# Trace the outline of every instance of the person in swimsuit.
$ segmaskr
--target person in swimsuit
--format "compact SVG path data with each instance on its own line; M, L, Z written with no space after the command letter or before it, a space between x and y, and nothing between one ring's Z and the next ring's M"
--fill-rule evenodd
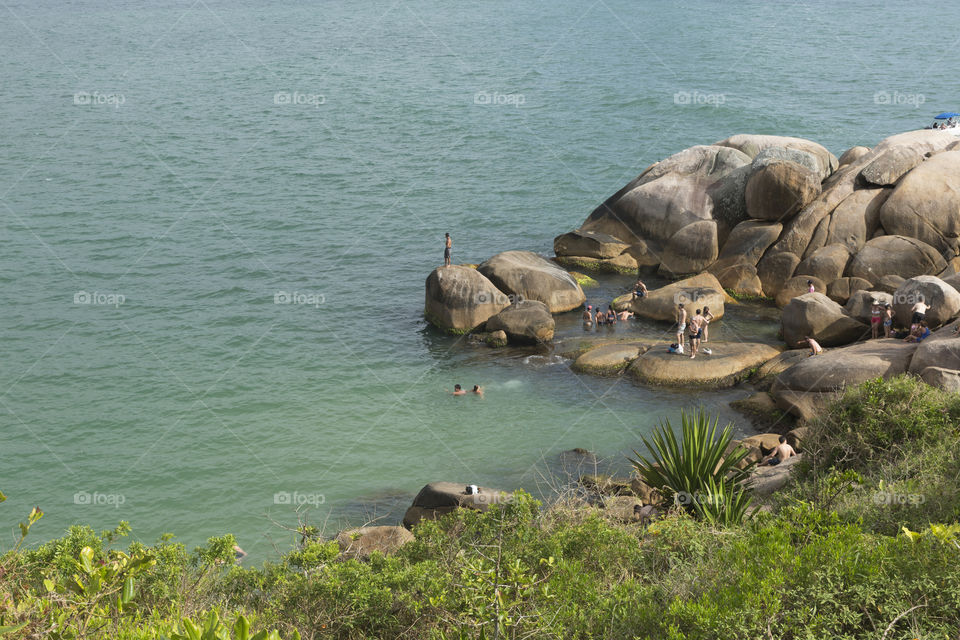
M798 346L808 345L811 351L809 355L812 356L820 355L823 353L823 349L815 339L811 337L807 336L804 340L799 342Z
M602 310L600 306L598 305L596 310L596 314L595 321L598 327L605 324L605 319L606 321L605 315Z
M445 238L444 261L444 266L448 267L451 266L452 250L452 240L449 233L445 233Z
M695 314L691 320L688 327L691 349L690 359L695 358L703 335L703 329L702 329L704 318L702 315L701 309L696 309Z
M877 339L879 336L879 332L883 319L880 304L877 300L873 300L871 306L871 335L872 339Z
M612 325L616 324L617 320L617 314L613 311L612 305L608 305L608 310L606 316L606 324Z
M474 385L473 390L472 388L472 393L482 396L483 392L482 388L478 385Z
M687 313L684 307L683 303L679 303L677 309L677 342L680 346L680 353L683 353L683 346L685 339L684 335L686 328Z
M588 305L586 309L583 314L583 323L586 328L592 326L593 322L592 305Z
M626 321L635 315L632 311L625 311L618 312L617 316L620 321Z
M703 311L703 316L704 320L702 328L703 332L702 342L704 343L708 342L708 332L709 324L714 318L713 314L709 310L709 306L704 306Z
M646 286L639 278L634 286L632 299L642 298L646 297L648 291Z
M455 384L453 393L452 394L456 396L465 395L466 395L467 391L463 390L460 384Z
M894 312L890 304L888 303L884 305L883 319L884 318L883 322L884 334L885 338L890 338L892 334L892 327Z

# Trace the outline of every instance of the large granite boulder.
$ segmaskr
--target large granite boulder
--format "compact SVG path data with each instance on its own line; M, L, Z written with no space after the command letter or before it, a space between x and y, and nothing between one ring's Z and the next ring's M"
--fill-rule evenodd
M820 144L805 139L783 136L748 134L737 134L714 144L738 149L751 158L755 158L764 150L773 147L778 147L803 151L812 155L817 159L820 169L819 176L822 181L838 168L837 158Z
M558 235L554 240L554 251L557 256L580 256L601 259L615 258L623 253L629 248L629 244L611 235L598 232L578 230Z
M827 285L827 296L839 304L846 304L854 293L872 288L872 284L868 281L861 278L849 277L843 277L835 280Z
M665 246L659 268L660 273L672 277L691 275L703 270L717 259L718 249L717 224L711 220L701 220L685 226L670 237Z
M868 325L870 324L872 313L871 308L874 300L882 305L893 303L893 295L882 291L868 291L862 290L854 293L850 298L845 305L845 310L848 315Z
M960 246L960 151L945 151L932 156L904 176L880 210L881 223L888 234L908 236L920 239L940 252L948 252L952 255L956 255Z
M649 346L638 343L617 343L598 346L589 350L578 357L571 366L574 371L604 375L611 375L620 373Z
M476 270L468 267L458 266L436 268L426 279L425 307L424 311L426 319L439 328L452 333L466 333L483 323L509 305L509 299L490 280Z
M876 290L888 293L892 295L906 280L905 278L894 274L889 274L880 277L873 288Z
M924 275L908 279L893 295L893 308L896 314L895 318L899 326L908 326L912 314L911 309L920 300L931 306L926 313L925 319L931 328L950 322L960 316L960 293L938 277Z
M800 262L800 257L790 252L769 252L757 263L757 272L765 295L769 297L776 297L783 288L785 282L792 277L793 273Z
M769 388L777 376L788 368L809 356L809 349L789 348L764 363L758 368L752 380L760 389L764 390Z
M836 396L836 392L806 392L774 387L770 392L778 409L794 417L803 422L809 422L820 416Z
M803 276L795 276L787 280L780 291L775 298L775 303L779 308L783 308L794 298L809 293L809 283L813 283L815 292L820 293L826 293L826 286L822 280L814 276L801 275Z
M852 252L857 252L877 232L880 222L880 211L893 189L873 188L857 189L844 199L825 220L827 224L825 231L824 244L844 244Z
M869 333L869 327L844 313L844 308L821 293L807 293L791 300L783 309L781 320L781 329L784 341L791 346L796 346L808 336L815 338L823 347L832 347L851 343Z
M666 345L652 348L632 362L627 371L636 380L641 383L661 386L722 388L733 386L748 376L752 370L776 355L780 350L767 344L722 342L709 341L710 355L701 351L694 360L688 355L668 353Z
M745 220L732 229L718 256L717 262L726 261L749 264L755 266L768 248L778 239L783 227L782 223L756 220Z
M907 372L913 355L918 345L891 338L873 340L826 351L820 355L807 358L794 365L779 375L772 388L774 396L779 389L807 392L825 392L838 391L878 377L889 378Z
M885 139L863 158L868 160L859 173L860 178L866 182L879 186L895 185L899 179L921 163L930 154L945 148L957 140L950 132L935 130L917 130L891 136Z
M514 303L489 319L486 324L487 332L505 331L509 341L521 344L533 344L545 342L552 340L555 328L555 320L544 303L536 300L523 300Z
M716 277L709 273L703 273L651 291L646 297L635 300L631 300L629 295L617 299L614 306L618 309L629 308L638 316L665 322L675 322L677 305L682 302L690 315L697 308L708 306L715 319L723 318L725 303L730 301Z
M960 393L960 371L936 366L929 366L922 370L919 375L928 385L953 393Z
M918 239L899 235L886 235L869 240L864 246L852 259L848 265L845 275L863 278L872 282L878 282L881 277L887 275L896 275L907 278L932 273L938 273L945 268L946 262L936 249Z
M342 531L337 535L336 540L343 556L347 558L366 559L374 552L379 552L387 556L396 551L401 547L415 539L413 534L406 528L399 526L366 526Z
M554 261L566 268L578 268L587 271L594 271L635 275L638 271L638 262L631 253L625 252L617 256L610 258L598 258L583 256L557 256Z
M751 218L774 221L787 221L813 200L821 193L821 179L817 172L800 163L768 156L762 160L759 155L754 162L754 167L747 182L745 195L747 212ZM811 158L810 154L804 154Z
M404 517L403 526L410 529L423 519L436 519L459 508L467 508L485 512L490 506L507 503L512 499L511 495L505 492L487 487L478 487L480 493L472 494L466 494L467 483L435 482L425 485L417 495Z
M843 276L847 264L850 259L850 250L845 244L831 244L817 250L800 262L794 272L794 276L812 276L827 284Z
M609 234L632 243L641 241L664 245L680 230L692 223L704 220L713 220L725 226L727 231L737 222L739 202L736 193L723 188L723 183L739 169L750 165L750 158L738 151L723 146L699 145L682 151L650 167L595 209L580 228L584 231L595 231ZM740 171L733 183L744 180ZM725 206L733 208L728 211L723 210ZM726 231L718 235L725 237Z
M862 146L853 146L841 155L838 161L839 166L848 165L869 153L872 150L868 147Z
M579 307L585 302L585 296L581 288L569 273L554 263L532 252L526 251L508 251L496 255L479 265L478 271L489 279L500 290L515 297L515 300L539 301L545 303L552 314L571 310Z
M708 270L715 275L724 289L740 296L759 297L763 295L762 284L758 276L756 267L746 263L738 262L724 266L715 264Z

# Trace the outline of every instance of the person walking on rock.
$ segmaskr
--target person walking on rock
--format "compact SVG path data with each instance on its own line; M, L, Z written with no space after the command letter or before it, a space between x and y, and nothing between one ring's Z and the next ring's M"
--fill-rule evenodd
M452 248L452 240L449 233L445 233L444 265L446 267L451 266Z

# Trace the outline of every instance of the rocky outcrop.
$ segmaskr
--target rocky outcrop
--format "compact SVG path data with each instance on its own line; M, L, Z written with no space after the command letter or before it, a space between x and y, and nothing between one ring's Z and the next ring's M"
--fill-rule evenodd
M757 265L757 271L765 295L769 297L776 297L783 288L785 282L792 277L793 272L800 262L800 258L794 254L789 252L767 253Z
M759 297L763 295L762 284L758 276L756 268L749 264L740 262L726 266L719 266L715 264L710 268L710 272L714 274L724 289L730 291L734 294L742 296Z
M492 332L502 331L506 334L509 341L521 344L533 344L547 342L553 339L555 327L555 322L546 305L538 300L522 300L511 305L488 320L486 324L487 331Z
M880 223L880 210L892 191L891 189L875 188L866 188L855 191L841 201L830 215L820 225L826 222L824 244L844 244L852 252L858 252L867 241L876 234Z
M929 367L939 367L951 370L960 370L960 340L954 332L956 324L941 328L921 343L917 349L911 362L909 372L916 374L920 374Z
M941 253L946 252L956 255L960 246L960 151L945 151L931 157L904 176L880 210L880 221L888 234L913 237L923 241Z
M435 482L425 485L415 498L412 505L407 511L403 520L403 526L410 529L423 519L436 519L459 508L464 508L485 511L491 506L508 502L511 498L510 494L494 489L486 487L479 487L479 494L466 494L466 484L446 482Z
M599 259L615 258L623 253L629 248L629 244L611 235L598 232L575 230L556 237L554 241L554 251L557 256L580 256Z
M722 250L719 254L717 262L743 263L755 266L768 248L778 239L783 227L782 223L756 220L746 220L735 226L727 238Z
M805 349L788 348L761 365L751 380L761 389L768 389L777 376L791 366L804 359L809 356L809 350Z
M936 366L930 366L923 369L919 375L928 385L953 393L960 393L960 371Z
M770 391L778 408L802 422L810 422L823 413L827 406L836 396L836 392L810 392L796 391L779 387L775 387Z
M610 258L599 258L580 256L556 256L555 262L565 267L570 267L593 271L629 274L635 274L638 270L638 262L629 252Z
M413 534L406 528L399 526L368 526L341 531L337 536L336 540L344 558L368 559L372 553L377 552L388 555L396 551L401 547L415 539Z
M931 306L926 313L925 319L931 328L950 322L960 316L960 293L944 281L934 276L918 276L906 280L896 291L893 295L893 308L895 312L895 321L898 326L909 326L912 306L920 300Z
M854 146L849 149L840 156L838 163L840 167L850 164L867 154L872 150L868 147L860 146Z
M773 221L787 221L819 195L821 191L821 178L817 172L792 158L784 151L779 157L763 152L754 160L752 172L747 182L745 195L747 211L750 218ZM794 154L805 156L816 162L810 154L794 151Z
M675 322L678 303L683 303L690 314L697 308L708 306L715 319L723 318L725 303L730 301L716 277L708 273L705 273L653 290L644 298L632 300L630 294L617 298L614 305L617 310L630 309L638 316L665 322Z
M776 296L775 301L778 307L783 308L794 298L809 293L809 283L814 284L814 291L818 293L825 293L826 287L824 283L820 278L814 276L800 275L789 279L784 283L782 288Z
M751 158L756 158L763 150L774 147L799 150L810 154L816 158L820 169L819 174L821 180L827 178L838 166L837 158L822 146L809 140L784 136L745 134L737 134L714 144L737 149Z
M581 306L585 300L585 296L579 284L564 270L554 263L532 252L526 251L508 251L496 255L479 265L478 272L487 278L501 291L511 295L517 300L540 301L547 305L550 313L557 313L571 310Z
M762 497L769 496L782 489L790 482L793 470L802 456L796 455L774 466L762 466L757 468L751 477L749 483L755 495Z
M732 386L747 377L751 371L777 354L779 350L767 344L718 342L711 341L708 345L713 354L700 353L694 360L687 355L669 354L665 346L653 348L634 360L627 370L629 375L640 383L662 386L723 388Z
M887 378L907 372L918 345L891 338L873 340L826 351L822 355L809 357L792 366L779 375L772 388L775 395L778 390L785 389L804 392L832 392L879 377Z
M842 306L820 293L807 293L791 300L783 309L781 320L781 329L784 340L789 346L796 346L808 336L814 338L824 347L844 345L859 339L869 332L868 326L846 315Z
M603 375L613 375L621 373L632 361L649 348L650 346L638 343L615 343L601 346L591 349L577 358L571 367L574 371Z
M893 295L880 291L858 291L848 300L845 306L845 311L850 317L854 318L867 325L871 323L872 309L872 305L875 300L882 305L888 304L892 304L893 299Z
M861 278L851 277L843 277L835 280L827 286L827 296L839 304L846 304L856 292L872 288L872 284L868 281Z
M426 278L425 312L426 319L439 328L452 333L465 333L480 325L509 305L507 298L490 280L474 269L460 266L438 267Z
M845 244L831 244L817 250L800 262L794 272L794 276L810 276L824 282L824 291L827 284L842 277L850 257L850 250Z
M897 235L886 235L869 240L850 262L845 275L866 279L872 282L878 282L882 276L895 275L906 278L943 271L947 263L934 248L918 239Z
M864 181L877 186L895 185L898 180L923 161L928 154L944 149L957 139L946 131L928 130L917 130L888 137L875 147L872 152L864 157L869 160L860 171L859 176Z

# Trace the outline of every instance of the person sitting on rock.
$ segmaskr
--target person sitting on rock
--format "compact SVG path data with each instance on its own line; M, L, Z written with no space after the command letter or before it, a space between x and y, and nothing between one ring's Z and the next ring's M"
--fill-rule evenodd
M585 310L583 314L583 320L584 326L588 327L592 326L593 322L592 305L588 305Z
M811 353L808 355L813 356L820 355L824 352L821 346L813 337L806 336L805 339L799 342L797 346L809 346Z
M462 388L460 384L455 384L454 389L455 390L451 393L455 396L467 395L466 394L467 392L463 389Z
M812 280L807 280L808 293L814 293L815 291L815 286Z
M646 286L639 278L634 286L634 288L632 297L633 301L639 298L643 298L647 296L648 291Z
M915 324L911 331L911 334L906 337L903 341L910 342L920 342L931 335L931 332L927 325L926 321L920 321L919 323Z
M789 458L797 455L796 451L787 442L786 436L781 435L779 439L779 444L770 454L762 459L759 464L773 466L785 461Z

